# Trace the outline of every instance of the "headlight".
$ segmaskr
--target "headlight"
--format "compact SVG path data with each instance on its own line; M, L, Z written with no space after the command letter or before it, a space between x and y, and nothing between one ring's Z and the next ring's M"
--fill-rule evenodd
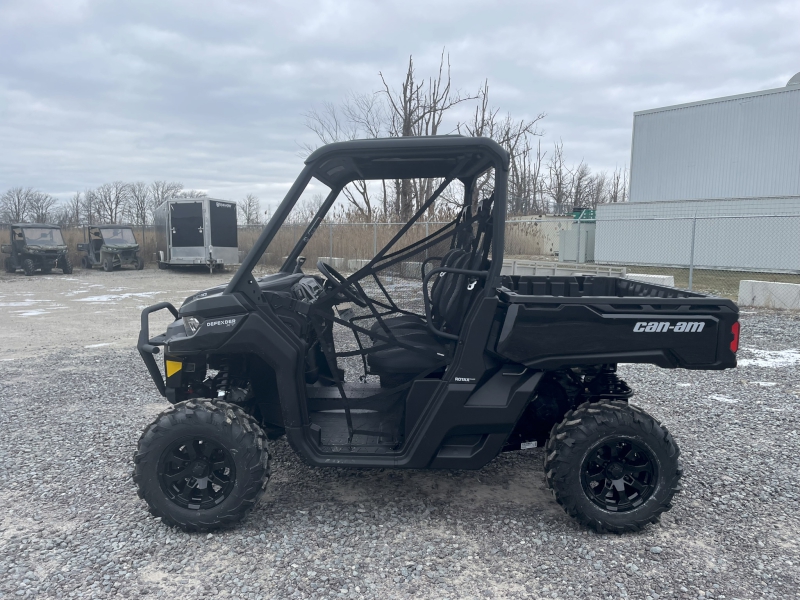
M188 317L184 317L183 320L185 331L187 336L191 336L195 334L198 330L200 326L200 320L195 317L190 316Z

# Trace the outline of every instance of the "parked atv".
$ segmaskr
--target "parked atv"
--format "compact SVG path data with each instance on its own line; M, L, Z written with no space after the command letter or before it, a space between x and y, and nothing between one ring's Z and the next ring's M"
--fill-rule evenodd
M557 502L578 521L599 531L637 531L669 509L682 475L678 446L662 424L629 401L634 391L616 374L617 363L650 363L664 368L723 369L735 367L739 328L737 306L729 300L620 278L595 276L502 276L509 155L490 138L439 137L360 140L331 144L316 150L229 284L189 296L178 310L166 301L143 310L138 349L158 390L172 404L142 433L134 459L134 480L151 511L165 523L191 531L215 528L241 520L262 496L271 473L268 439L283 435L306 463L320 467L480 469L501 452L546 445L544 472ZM346 185L355 181L425 180L430 195L414 202L415 213L370 261L354 261L347 277L322 258L316 262L317 272L303 272L304 253L331 254L328 228L318 228ZM281 257L285 222L298 222L293 210L308 187L330 190L277 273L259 278L252 273L265 251ZM448 202L461 198L453 220L420 239L417 225L449 187ZM149 338L149 315L166 308L175 319L161 335ZM164 349L164 378L154 357Z
M99 226L90 226L85 229L88 234L88 242L77 245L77 251L87 253L81 259L81 266L85 269L90 269L95 266L100 266L108 272L126 265L131 265L137 270L141 270L144 266L143 258L139 254L139 247L132 228L128 226L114 225L103 225Z
M32 224L13 224L10 228L10 244L3 244L1 248L2 252L10 255L4 259L5 272L14 274L18 269L22 269L26 276L32 276L37 269L46 274L51 272L53 268L58 268L65 274L70 274L74 271L67 253L67 247L64 241L59 227L55 225L30 223Z

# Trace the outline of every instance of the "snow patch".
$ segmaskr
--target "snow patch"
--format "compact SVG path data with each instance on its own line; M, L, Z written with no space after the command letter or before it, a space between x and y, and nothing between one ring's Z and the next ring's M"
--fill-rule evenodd
M742 367L749 366L776 368L791 366L800 363L800 351L793 348L788 350L775 351L755 349L742 349L747 353L754 356L754 358L746 358L738 360L738 366Z
M107 346L112 344L110 343L96 343L98 344L93 344L84 346L84 348L95 348Z
M773 387L777 385L777 383L775 382L759 381L751 381L749 383L763 387Z
M79 302L102 303L112 301L117 301L124 300L128 298L148 298L156 294L163 293L159 291L155 291L151 292L132 293L116 294L111 294L75 299L73 301Z
M729 398L725 396L719 395L710 395L709 398L716 401L733 404L734 403L738 403L738 399Z

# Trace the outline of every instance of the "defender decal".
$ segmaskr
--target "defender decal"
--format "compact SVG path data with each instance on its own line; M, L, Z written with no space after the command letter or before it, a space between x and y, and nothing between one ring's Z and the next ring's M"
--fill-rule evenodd
M211 321L206 321L206 327L210 327L223 326L230 327L234 326L237 322L237 318L230 318L228 319L223 319Z
M682 321L672 324L667 321L651 321L649 322L638 322L634 325L633 332L645 332L649 333L670 331L677 332L685 332L689 333L694 332L702 332L706 322L688 321Z

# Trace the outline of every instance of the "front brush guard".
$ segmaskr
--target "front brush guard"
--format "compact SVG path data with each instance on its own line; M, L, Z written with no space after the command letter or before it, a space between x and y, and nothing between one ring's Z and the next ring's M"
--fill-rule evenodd
M166 388L164 380L156 362L154 355L160 352L159 346L165 345L165 336L163 335L150 339L149 334L149 315L154 312L167 308L177 320L180 319L178 311L170 302L161 302L148 307L143 310L141 314L141 325L137 344L137 348L159 392L162 396L166 397Z

